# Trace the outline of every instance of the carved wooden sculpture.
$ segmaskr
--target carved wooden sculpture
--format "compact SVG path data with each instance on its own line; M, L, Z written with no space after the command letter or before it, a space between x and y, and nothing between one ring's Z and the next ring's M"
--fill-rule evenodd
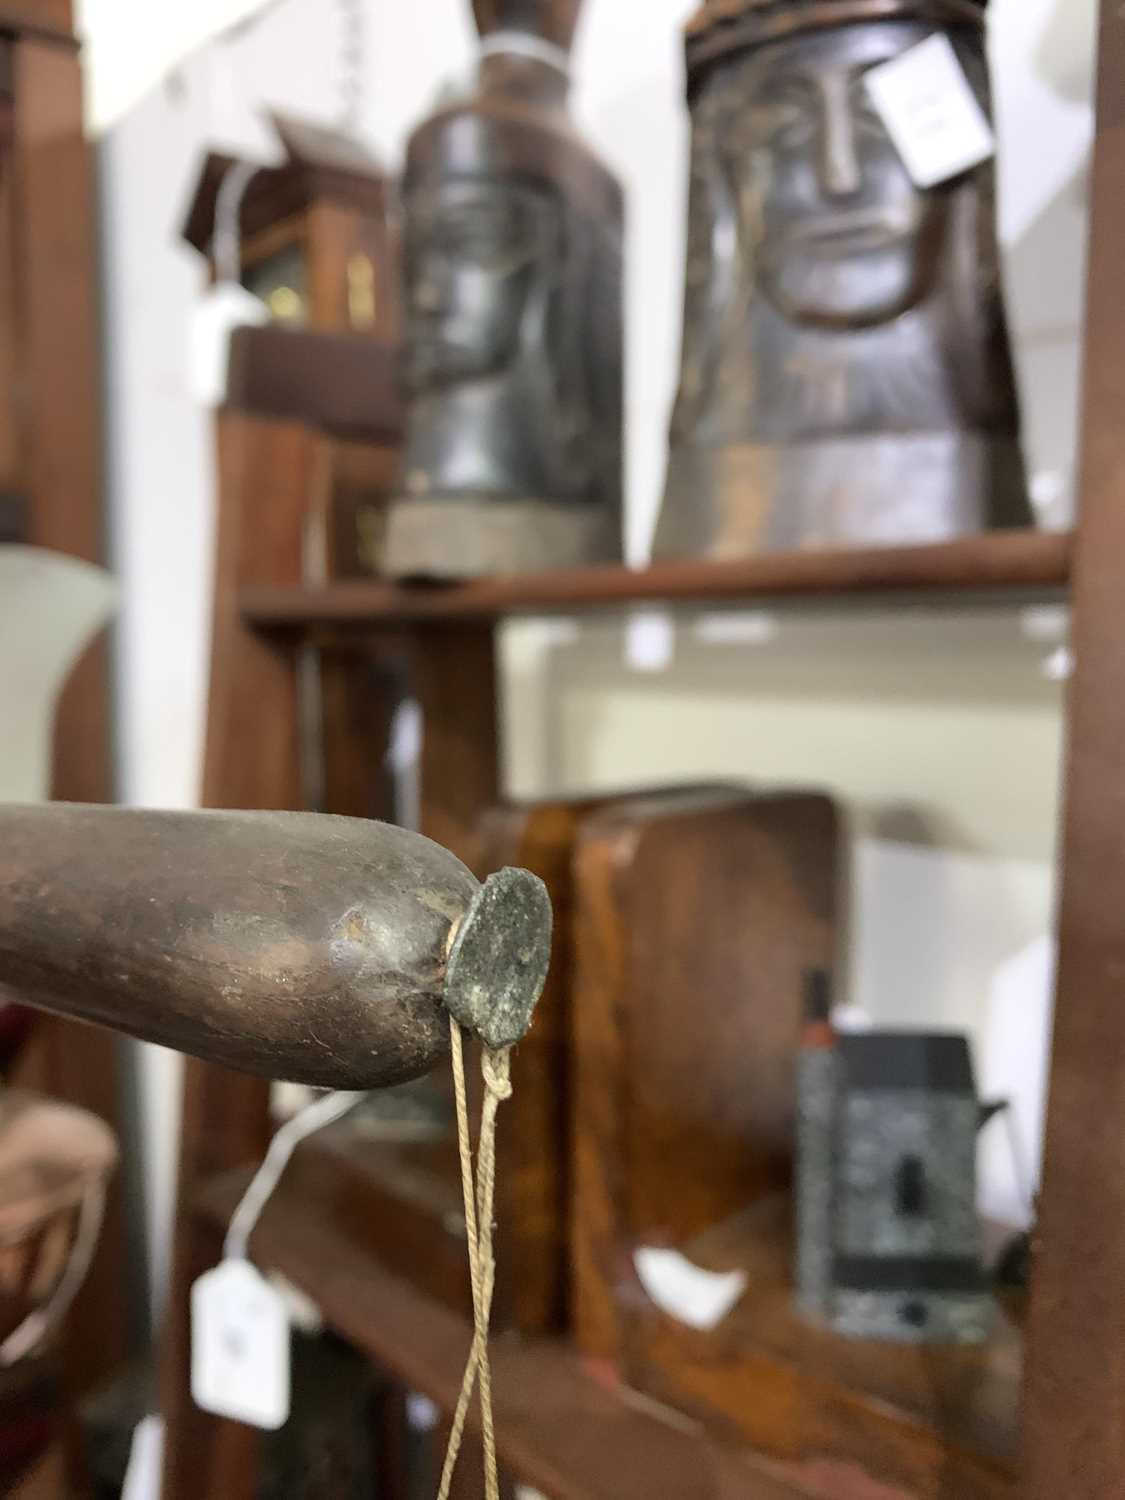
M0 807L0 981L30 1003L247 1071L333 1088L375 1088L420 1075L448 1053L450 1014L493 1047L507 1046L522 1036L544 980L549 953L550 908L542 882L523 871L502 871L482 885L449 851L407 830L358 819L278 812L173 812L54 804Z
M449 577L529 570L619 557L621 485L621 248L623 213L620 187L574 133L567 111L568 53L582 0L473 0L482 42L478 81L470 96L441 109L420 126L409 143L404 182L408 413L401 498L391 510L387 567L392 574Z
M1017 399L1000 294L991 161L927 191L915 186L865 92L864 74L938 30L948 34L978 99L988 109L989 88L984 46L984 0L707 0L687 26L687 63L693 134L688 258L681 385L673 419L667 485L655 546L658 555L730 557L801 546L934 541L977 529L1030 523L1018 437Z

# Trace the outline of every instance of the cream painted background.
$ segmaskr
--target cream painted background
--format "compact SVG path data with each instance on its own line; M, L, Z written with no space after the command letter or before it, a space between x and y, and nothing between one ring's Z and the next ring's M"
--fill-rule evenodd
M830 786L848 803L854 825L851 996L878 1017L939 1019L978 1028L996 966L1049 928L1060 743L1058 621L1009 611L983 617L742 619L743 643L715 643L715 628L680 625L664 671L637 672L619 627L512 626L504 639L508 784L520 791L712 774ZM205 682L214 481L208 417L188 392L188 345L202 268L175 237L202 150L215 143L262 154L270 148L255 111L268 103L331 121L341 108L346 14L357 0L281 0L265 9L236 0L156 7L147 0L84 0L92 77L91 122L101 141L110 484L124 610L120 637L122 774L128 801L189 806L197 796ZM992 45L1001 149L1000 223L1036 497L1047 515L1065 517L1072 490L1094 0L992 0ZM629 551L642 560L657 503L679 340L687 132L677 31L693 0L589 0L576 52L576 110L586 131L624 178L629 193L628 276ZM445 81L464 74L472 51L466 0L368 1L363 131L393 165L407 132ZM148 1049L139 1074L147 1116L149 1221L159 1263L166 1248L176 1116L176 1060ZM1011 1194L1000 1171L994 1192Z

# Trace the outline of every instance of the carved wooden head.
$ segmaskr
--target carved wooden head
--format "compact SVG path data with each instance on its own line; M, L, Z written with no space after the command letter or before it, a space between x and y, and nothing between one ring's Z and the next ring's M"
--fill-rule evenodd
M406 369L410 398L406 465L411 492L584 496L619 483L621 333L620 329L622 205L619 185L576 135L565 108L565 68L517 47L485 56L474 92L423 121L409 142L403 184L407 318ZM475 0L481 31L523 30L552 47L568 44L579 7L577 0Z
M719 194L726 197L743 263L753 268L754 288L792 322L829 327L857 328L890 321L920 304L933 289L948 248L949 193L917 189L866 92L863 74L924 40L929 28L914 20L810 30L716 63L714 81L703 83L700 107L727 119L715 132ZM982 97L987 84L980 56L966 59Z
M562 268L563 229L561 205L554 194L526 184L483 177L463 177L421 185L408 196L406 263L409 325L406 372L412 389L422 390L499 373L516 361L526 318L537 295L556 285Z
M918 189L867 95L865 73L923 41L934 29L921 15L947 10L984 15L973 0L714 0L692 21L688 39L688 75L693 117L693 197L688 320L697 336L707 324L718 337L731 300L768 305L790 326L857 331L889 323L924 303L951 268L989 288L996 280L996 251L991 222L993 175L990 163L936 189ZM949 32L974 91L988 110L988 81L981 25L959 25ZM880 19L854 19L865 12Z
M869 97L865 75L939 31L947 36L983 109L990 109L983 23L987 0L708 0L686 29L687 72L693 131L689 231L681 382L673 420L669 477L656 552L666 556L714 546L725 554L845 538L936 540L1002 515L997 524L1026 524L1028 512L1016 442L1018 410L1000 294L991 160L926 190L916 185ZM892 500L924 470L933 481L917 518L905 518ZM938 444L924 462L910 444Z

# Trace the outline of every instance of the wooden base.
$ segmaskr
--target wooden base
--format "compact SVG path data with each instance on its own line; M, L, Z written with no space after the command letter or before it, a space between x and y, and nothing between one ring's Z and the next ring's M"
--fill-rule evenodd
M748 443L719 447L684 445L671 449L667 487L652 549L656 558L738 559L788 550L935 544L979 535L993 528L1032 526L1022 455L1014 437L953 428L944 432L850 434L792 443Z
M449 580L528 574L620 560L621 548L618 514L604 506L590 503L561 504L534 498L521 500L464 497L401 499L392 503L389 513L385 560L386 574L395 578Z

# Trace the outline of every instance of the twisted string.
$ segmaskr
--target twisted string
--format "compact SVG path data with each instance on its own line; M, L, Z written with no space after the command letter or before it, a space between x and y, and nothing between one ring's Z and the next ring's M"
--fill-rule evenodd
M458 1022L450 1016L452 1064L474 1317L474 1334L450 1431L438 1499L447 1500L475 1385L479 1382L485 1489L485 1500L500 1500L492 1406L491 1369L488 1348L488 1331L495 1278L493 1243L493 1214L496 1162L496 1123L499 1104L511 1096L510 1049L483 1050L482 1073L485 1087L475 1184L471 1152L462 1034Z

